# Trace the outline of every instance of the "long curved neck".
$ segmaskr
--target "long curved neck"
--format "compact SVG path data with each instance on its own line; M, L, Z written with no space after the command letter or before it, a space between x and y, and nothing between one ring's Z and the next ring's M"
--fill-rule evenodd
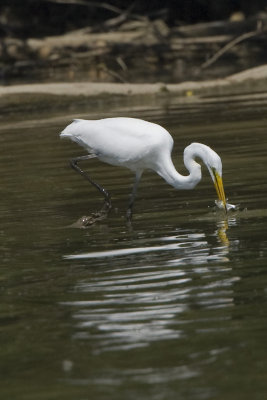
M170 155L168 158L164 159L164 163L161 164L158 173L164 180L172 186L177 189L181 189L186 190L192 189L198 184L202 177L201 170L201 166L195 160L196 156L205 162L206 154L206 150L207 146L197 143L193 143L185 148L184 153L184 163L190 175L185 176L181 175L175 168Z

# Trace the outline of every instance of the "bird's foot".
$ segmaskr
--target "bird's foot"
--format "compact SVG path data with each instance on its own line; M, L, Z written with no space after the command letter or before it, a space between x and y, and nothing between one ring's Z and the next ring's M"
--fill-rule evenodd
M73 225L72 223L72 227L81 228L86 228L94 224L99 221L104 220L108 215L111 209L111 203L106 201L100 211L95 212L88 216L83 216L77 220Z

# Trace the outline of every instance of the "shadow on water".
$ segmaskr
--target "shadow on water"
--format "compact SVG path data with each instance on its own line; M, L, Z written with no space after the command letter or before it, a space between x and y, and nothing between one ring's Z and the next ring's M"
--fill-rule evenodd
M204 103L193 110L179 107L141 109L122 107L113 114L137 116L161 123L171 132L175 140L174 159L178 170L185 173L182 161L182 149L193 140L210 144L223 158L225 191L231 203L240 203L242 210L225 215L213 207L216 194L206 171L200 185L193 192L176 192L156 175L148 172L142 180L131 226L126 223L125 212L133 177L130 172L93 161L87 167L92 176L111 191L113 207L108 217L83 230L70 227L78 218L99 209L101 197L68 167L68 158L83 154L76 144L59 141L58 134L69 121L69 117L58 117L40 120L10 121L0 128L1 180L0 228L2 261L1 270L1 372L2 382L0 391L3 398L22 399L88 399L234 399L263 399L267 393L266 373L267 225L266 197L267 187L265 172L267 144L266 121L257 101L250 103L250 114L247 104L236 102L233 109L229 99L218 105L215 119L216 102L210 100L210 108ZM89 114L79 117L91 118Z

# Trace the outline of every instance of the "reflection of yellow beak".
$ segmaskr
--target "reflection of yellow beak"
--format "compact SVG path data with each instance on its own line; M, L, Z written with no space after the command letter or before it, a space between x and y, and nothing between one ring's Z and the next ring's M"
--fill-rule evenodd
M226 201L224 189L223 185L222 178L218 173L218 172L214 170L213 172L214 174L214 183L217 194L219 199L222 203L224 207L226 212L227 212Z
M228 247L229 245L229 241L227 235L228 224L227 221L223 221L219 224L218 228L217 233L219 240L223 245Z

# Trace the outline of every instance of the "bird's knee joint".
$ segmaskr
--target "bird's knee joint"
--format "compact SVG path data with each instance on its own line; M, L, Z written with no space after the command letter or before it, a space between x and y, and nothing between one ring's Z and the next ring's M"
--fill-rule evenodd
M71 159L70 162L69 161L71 167L75 169L75 168L77 165L77 160L75 159Z

